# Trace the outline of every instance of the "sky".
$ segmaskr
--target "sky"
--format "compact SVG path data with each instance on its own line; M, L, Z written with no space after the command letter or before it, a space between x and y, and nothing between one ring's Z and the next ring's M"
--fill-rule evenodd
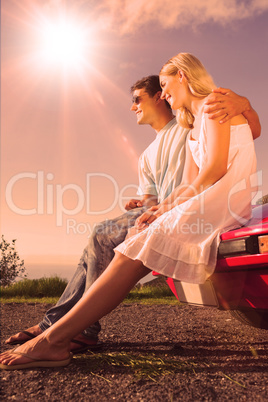
M137 165L139 156L155 137L155 132L148 126L137 126L135 114L130 111L131 103L130 86L145 75L156 74L168 59L180 52L191 52L201 60L218 86L225 87L247 97L258 114L262 125L262 134L255 144L262 186L258 195L268 194L268 163L267 159L268 139L267 86L268 0L172 0L101 0L97 1L75 0L1 0L1 231L7 240L17 239L16 244L20 257L24 259L26 267L35 267L37 276L48 273L50 266L71 265L77 262L95 223L124 213L124 205L128 198L135 197L138 182Z

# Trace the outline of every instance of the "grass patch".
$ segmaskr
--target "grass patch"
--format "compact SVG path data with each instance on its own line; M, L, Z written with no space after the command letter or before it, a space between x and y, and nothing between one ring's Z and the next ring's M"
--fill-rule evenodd
M46 297L42 298L30 297L17 297L19 296L15 297L5 298L1 297L1 304L18 303L37 304L35 303L46 304L51 304L55 305L59 299L58 297Z
M122 352L118 353L118 352L109 353L105 352L106 353L101 353L89 355L78 355L74 357L77 360L81 360L81 364L84 364L83 370L86 369L90 370L90 374L100 376L96 373L110 366L114 367L115 371L121 370L125 373L128 372L138 378L145 378L155 380L160 376L173 375L179 372L184 372L186 371L195 372L195 367L198 363L190 362L180 361L169 358L159 357L154 354L141 355L139 354L135 355L131 353ZM109 382L111 381L102 376L103 379Z
M156 305L178 305L179 303L175 296L168 296L170 297L162 298L135 298L127 299L127 298L122 302L127 304L131 304ZM21 303L34 304L38 303L43 304L51 304L55 305L57 302L59 298L57 297L47 297L41 298L31 297L17 297L3 298L2 296L1 300L1 304L14 303Z
M159 280L156 286L152 285L153 284L148 285L144 285L140 287L135 287L129 294L124 301L124 303L136 303L150 305L165 304L169 304L174 305L178 304L178 300L177 300L164 280L159 284Z
M34 298L55 297L59 297L63 292L68 282L56 276L55 277L35 279L25 279L17 282L9 286L1 287L1 297L6 299L7 298L12 298L17 297L22 298Z
M146 284L140 287L136 287L133 289L131 291L127 297L126 299L130 301L133 299L138 300L146 299L151 298L161 298L172 297L172 293L168 286L165 283L158 286L154 286L150 285L146 286Z
M61 296L68 282L58 277L50 277L52 278L31 279L25 279L6 287L1 287L1 303L38 303L55 304L60 296ZM138 286L133 289L123 302L125 303L137 303L150 305L159 304L178 304L178 302L164 280L156 280L156 285L148 285Z
M176 296L168 296L170 297L160 298L144 298L130 299L132 300L126 299L122 302L124 303L129 304L134 304L134 303L138 304L149 305L178 305L179 303L179 301L174 297Z

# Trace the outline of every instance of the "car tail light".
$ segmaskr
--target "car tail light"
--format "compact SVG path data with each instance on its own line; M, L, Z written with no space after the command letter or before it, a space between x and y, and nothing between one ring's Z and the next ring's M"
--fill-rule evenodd
M259 248L258 236L246 236L248 237L243 237L235 239L222 241L219 246L218 253L218 257L221 258L226 258L232 256L247 255L258 254L260 253Z

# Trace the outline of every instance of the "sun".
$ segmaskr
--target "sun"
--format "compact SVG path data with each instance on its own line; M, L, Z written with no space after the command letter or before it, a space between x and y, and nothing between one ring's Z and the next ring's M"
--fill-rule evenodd
M73 21L65 19L62 19L54 23L46 22L42 28L41 51L41 56L42 62L54 66L59 66L68 69L81 66L88 56L88 52L90 43L88 35L88 31L83 30L78 24Z

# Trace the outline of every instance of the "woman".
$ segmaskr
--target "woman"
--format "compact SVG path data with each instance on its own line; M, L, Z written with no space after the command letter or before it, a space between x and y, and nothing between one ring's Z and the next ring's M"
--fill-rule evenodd
M256 164L252 135L244 116L238 116L223 124L210 120L202 113L206 98L215 86L212 80L198 59L189 54L181 53L167 62L160 72L160 81L162 89L162 97L168 101L173 109L177 109L180 124L193 129L187 143L187 155L182 184L162 203L150 209L137 220L135 233L131 233L127 240L116 248L115 257L107 269L69 313L39 336L12 351L6 352L0 355L1 369L14 369L30 367L50 367L67 365L70 361L70 341L89 325L108 313L120 303L136 283L152 269L180 280L201 284L213 271L216 261L217 248L220 234L223 230L237 226L250 217L250 176L254 173ZM90 303L94 304L94 309L87 309Z

